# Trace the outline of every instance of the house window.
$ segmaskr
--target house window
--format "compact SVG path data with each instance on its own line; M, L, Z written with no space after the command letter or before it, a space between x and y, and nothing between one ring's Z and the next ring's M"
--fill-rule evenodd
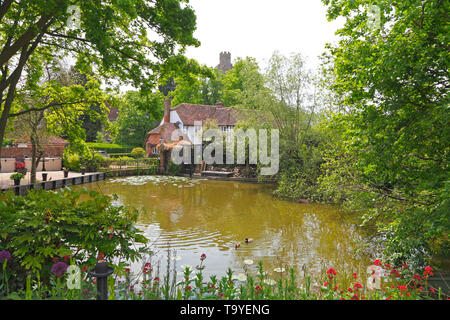
M158 154L158 151L156 147L153 147L152 150L152 154Z

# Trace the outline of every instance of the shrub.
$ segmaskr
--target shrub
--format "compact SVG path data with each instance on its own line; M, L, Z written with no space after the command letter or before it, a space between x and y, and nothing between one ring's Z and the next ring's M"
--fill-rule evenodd
M42 280L49 275L54 261L66 256L85 264L94 265L98 254L102 253L111 261L115 258L133 261L141 257L141 250L134 247L133 243L146 243L147 239L132 225L137 221L138 211L111 204L113 197L92 191L88 193L84 188L81 192L76 192L67 188L55 192L40 190L31 190L27 196L16 196L11 192L0 195L0 249L11 253L15 276L24 274L29 271L40 272Z
M131 156L134 158L141 158L145 157L145 150L143 148L137 147L138 148L134 148L131 152Z
M15 173L11 175L10 178L12 180L20 180L24 178L25 176L24 174L20 173Z
M93 143L89 142L88 144L87 142L88 147L95 150L100 150L105 151L109 154L116 153L126 153L131 151L133 147L122 145L106 143Z
M177 175L179 174L181 170L181 166L176 164L171 161L170 161L168 165L168 171L169 175Z
M77 154L71 153L67 153L65 152L63 156L64 167L67 169L71 171L80 172L81 170L81 160L79 155Z

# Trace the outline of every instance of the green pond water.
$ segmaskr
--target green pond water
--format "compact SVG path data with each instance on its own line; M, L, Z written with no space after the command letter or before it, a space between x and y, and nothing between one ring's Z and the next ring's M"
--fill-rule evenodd
M258 261L263 261L265 270L272 271L280 267L295 267L301 272L303 264L307 266L309 272L317 275L321 269L331 267L348 272L355 268L368 266L373 258L366 250L357 250L370 240L360 229L350 214L340 211L337 207L315 204L301 204L272 197L274 185L161 176L135 176L137 177L114 178L77 187L98 191L105 194L117 194L119 204L143 209L137 225L149 239L155 255L152 259L153 266L160 260L161 270L165 268L168 245L176 252L176 267L179 272L183 264L194 267L199 264L200 254L206 254L204 275L224 275L227 268L232 268L236 273L243 272L245 268L254 273ZM244 238L252 238L253 242L246 244ZM244 260L254 260L252 265L245 264ZM235 248L236 242L240 242L240 248Z

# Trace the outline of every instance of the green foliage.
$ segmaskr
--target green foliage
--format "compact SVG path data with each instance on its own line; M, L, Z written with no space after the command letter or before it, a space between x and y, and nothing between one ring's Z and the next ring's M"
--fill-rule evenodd
M80 156L77 154L72 153L69 151L65 151L63 155L63 163L65 168L71 171L80 172L81 170L81 163Z
M75 3L79 13L79 24L69 27L68 22L73 22L73 10L68 10L74 3L68 0L37 0L31 5L26 1L14 2L9 0L2 5L0 31L0 63L4 77L0 86L1 105L0 142L2 144L9 116L16 114L21 104L14 101L20 94L25 82L31 91L39 91L50 99L46 101L47 106L68 106L69 112L58 112L47 119L52 123L51 128L57 134L66 136L72 144L82 144L86 133L79 120L91 110L90 106L104 103L105 99L99 87L102 78L107 79L106 86L112 87L111 81L115 80L141 88L141 92L150 92L156 86L161 74L171 72L177 73L192 72L195 67L183 54L187 46L199 46L199 41L193 37L196 21L194 10L182 0L157 0L152 2L139 0L96 2L84 1ZM62 86L53 81L48 85L41 86L40 78L45 72L42 62L57 58L67 57L72 56L76 62L75 68L88 76L88 83ZM46 107L42 104L38 109Z
M132 243L146 243L147 239L132 225L137 221L138 212L130 210L124 207L111 205L112 198L98 193L85 191L77 192L66 189L57 192L39 191L31 190L27 196L15 196L11 193L3 194L0 205L0 247L9 251L19 265L17 274L26 270L41 271L46 274L53 263L51 258L69 255L83 263L94 264L98 254L102 253L112 261L114 257L133 261L141 256L139 250L133 247Z
M137 147L138 148L134 148L131 152L131 157L136 158L143 158L145 155L145 150L143 148Z
M12 180L20 180L24 178L25 176L24 174L20 173L15 173L11 175L10 178Z
M238 58L231 70L224 74L219 70L206 68L200 69L199 73L175 77L176 88L169 94L174 97L172 104L189 103L209 105L213 105L220 101L226 106L237 107L243 109L262 109L262 105L266 103L270 100L270 91L264 86L265 82L263 74L260 72L258 64L254 58L247 57L246 59Z
M4 147L12 144L13 142L14 144L15 139L11 139L13 138L9 139L4 139L2 143L3 148Z
M131 151L133 147L132 146L115 144L109 143L87 143L87 146L92 149L95 150L101 151L105 151L109 154L110 153L127 153Z
M265 80L263 74L261 74L258 64L254 58L247 57L246 59L238 58L234 63L233 68L229 70L226 74L222 76L222 102L227 106L236 106L242 109L261 109L263 104L267 103L267 99L270 99L270 91L265 86Z
M106 144L108 143L103 132L99 131L95 133L95 139L90 140L87 136L86 141L91 141L95 140L95 143Z
M336 188L346 189L349 205L365 212L364 219L366 223L377 224L379 231L385 238L386 255L394 260L411 259L423 265L434 254L449 255L450 247L448 239L449 221L448 189L450 141L448 102L449 83L447 79L449 62L447 17L448 3L437 0L422 2L380 0L371 3L380 7L380 28L369 27L366 2L350 0L335 2L327 0L329 19L346 16L346 25L338 32L342 37L338 45L329 47L329 60L334 78L331 88L334 93L343 97L342 102L346 113L336 114L333 121L341 127L339 141L342 146L334 148L329 157L334 165L327 165L327 173L324 179L328 189L341 178L345 182Z
M363 274L348 272L331 268L314 277L304 268L301 277L297 269L280 267L273 273L265 269L261 260L255 268L245 268L245 273L237 274L229 267L222 276L212 275L207 280L203 273L207 267L204 263L206 256L202 255L199 265L194 268L186 267L179 278L169 250L167 257L167 267L164 273L149 260L142 260L140 269L134 272L125 264L116 271L117 277L108 277L109 300L242 300L430 300L442 300L448 297L440 289L431 287L427 279L434 274L431 267L418 271L415 278L409 269L401 267L393 269L389 265L379 268L387 273L379 289L369 288L367 276ZM88 275L86 265L81 273L81 290L67 290L67 272L59 278L52 276L48 285L42 283L39 278L33 281L34 285L31 285L31 276L27 277L26 290L15 290L6 297L12 299L36 299L91 300L96 299L95 285ZM370 267L378 267L379 263Z
M174 176L179 174L181 170L181 165L176 164L171 161L170 161L168 165L168 166L167 170L169 175L174 175Z
M121 144L125 144L137 147L143 146L148 133L152 129L158 125L163 113L164 96L160 93L141 94L135 91L128 91L119 104L119 116L116 122L117 130L117 134L114 138L114 142Z

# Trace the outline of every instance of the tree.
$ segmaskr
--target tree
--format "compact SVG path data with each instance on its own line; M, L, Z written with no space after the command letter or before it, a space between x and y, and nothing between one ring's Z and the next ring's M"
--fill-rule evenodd
M35 54L51 56L70 55L77 59L76 68L84 73L94 72L109 80L105 83L110 85L113 80L130 83L144 91L148 91L158 83L160 70L180 70L190 66L182 55L186 46L200 44L193 36L196 20L193 10L181 0L157 0L153 1L141 0L109 1L78 1L73 7L73 2L68 0L22 0L18 1L6 0L0 4L0 95L1 106L0 125L0 142L2 142L19 83L23 78L25 66L36 62ZM78 26L69 30L68 26L74 17L78 17Z
M354 0L330 1L322 0L328 7L328 16L330 20L342 16L346 18L345 26L339 31L341 38L337 46L329 46L329 57L333 65L334 80L332 87L334 93L343 97L346 113L336 115L335 121L342 129L340 139L346 153L351 155L353 171L357 173L353 182L347 187L358 190L351 199L356 202L361 197L360 208L366 210L366 222L376 222L380 231L386 236L385 253L395 262L410 258L422 263L432 254L448 254L450 246L448 241L449 219L449 168L450 140L448 102L449 81L448 77L449 53L449 38L447 22L448 2L439 0L423 1L397 1L385 0L371 1L379 13L379 24L373 24L366 2ZM336 154L333 158L340 159L340 155Z
M40 145L40 140L51 133L66 137L73 147L83 145L85 139L84 132L81 126L80 114L99 115L89 107L94 102L102 101L106 98L99 89L99 83L88 79L84 86L74 84L74 78L70 75L70 70L64 69L62 62L53 60L45 61L43 56L34 55L41 60L26 66L27 76L22 87L18 90L13 108L15 113L10 114L10 118L16 119L16 130L29 137L32 146L31 169L31 183L36 183L36 169L43 155L43 151Z
M158 125L163 113L164 97L162 93L151 93L143 95L136 91L128 91L125 95L122 101L119 105L119 116L116 123L117 129L117 134L114 139L115 143L132 146L142 147L149 131Z
M233 68L228 71L223 77L222 81L223 85L223 91L222 95L223 103L227 106L235 106L244 109L261 109L267 98L270 94L268 89L265 86L265 81L264 76L260 71L258 64L254 58L246 57L245 59L239 58L234 63Z

